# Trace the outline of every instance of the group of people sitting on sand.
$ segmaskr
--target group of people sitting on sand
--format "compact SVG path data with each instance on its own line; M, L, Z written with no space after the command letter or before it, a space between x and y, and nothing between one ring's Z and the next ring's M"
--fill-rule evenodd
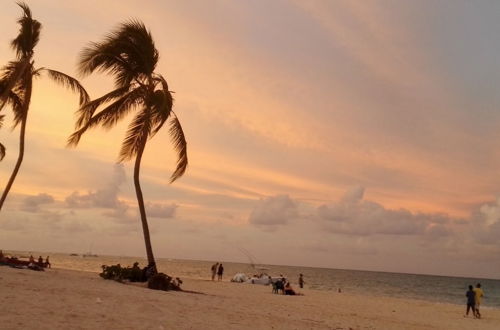
M99 274L102 278L120 281L124 280L128 280L131 282L145 282L149 280L153 275L157 273L156 269L156 265L154 262L149 264L145 267L141 269L138 262L135 262L132 267L123 267L119 264L109 266L105 265L101 266L103 271Z
M289 281L282 275L280 275L281 278L276 281L272 283L273 291L273 293L280 293L280 292L285 295L304 295L301 293L299 293L294 290L291 285L290 281Z
M2 250L0 250L0 265L6 265L17 268L28 268L33 270L42 271L46 268L51 268L51 264L49 260L49 256L46 257L45 262L42 257L43 256L39 256L38 260L34 259L33 255L30 256L28 261L24 260L21 260L14 256L8 256L4 255Z

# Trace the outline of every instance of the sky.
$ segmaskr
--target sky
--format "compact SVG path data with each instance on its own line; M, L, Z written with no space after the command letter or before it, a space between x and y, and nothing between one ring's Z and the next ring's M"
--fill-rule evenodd
M242 248L250 252L259 263L477 277L500 278L500 93L496 92L500 82L500 3L491 1L281 1L202 1L32 0L27 3L44 28L35 55L36 67L48 67L77 77L76 63L82 47L99 40L127 19L141 19L151 31L161 57L156 71L164 75L175 94L174 109L181 122L188 142L189 169L181 179L169 185L176 160L167 130L157 134L147 145L141 169L141 179L155 255L159 257L248 262ZM42 77L36 79L27 127L24 162L0 215L0 249L66 252L140 256L146 255L132 178L133 162L117 164L118 154L130 117L109 131L95 129L85 134L77 148L66 149L66 141L74 127L78 96ZM13 1L0 1L0 61L2 65L15 57L8 43L17 35L20 9ZM0 131L0 140L7 148L7 156L0 164L0 185L6 184L18 156L19 129L12 130L12 111L5 107L6 123ZM80 80L93 98L112 90L112 77L96 74Z

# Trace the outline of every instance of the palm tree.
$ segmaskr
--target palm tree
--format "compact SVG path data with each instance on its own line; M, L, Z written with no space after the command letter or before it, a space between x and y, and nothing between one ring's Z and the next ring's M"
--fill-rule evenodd
M87 93L77 80L63 73L45 68L35 68L34 63L34 49L39 40L41 27L41 23L32 18L31 12L26 3L17 3L23 11L23 16L17 20L21 27L18 36L10 43L16 54L16 60L10 62L0 70L0 110L7 104L11 105L14 115L14 127L21 125L20 134L19 155L14 169L3 193L0 199L0 211L17 175L24 157L25 137L26 127L33 86L33 78L37 77L44 73L57 82L62 84L71 89L80 93L80 104L84 104L90 99ZM5 152L4 147L1 151Z
M183 175L188 165L187 146L184 133L177 117L172 109L173 99L166 80L162 75L154 72L159 56L150 32L141 21L132 20L122 24L114 31L105 37L104 41L97 43L92 43L82 51L79 61L79 70L82 76L87 76L97 71L114 75L115 89L104 95L81 106L77 113L76 131L71 135L68 141L68 146L76 146L82 135L89 129L99 126L109 129L131 112L135 110L135 117L129 125L125 138L122 143L118 161L121 162L135 158L134 173L134 182L143 230L148 262L156 269L142 192L139 179L141 161L146 144L163 126L168 120L170 127L169 132L178 157L176 168L170 179L171 183Z

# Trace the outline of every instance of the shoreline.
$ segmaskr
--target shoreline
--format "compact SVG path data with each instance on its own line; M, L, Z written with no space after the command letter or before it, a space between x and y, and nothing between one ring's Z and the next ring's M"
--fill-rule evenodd
M183 292L149 290L139 285L129 285L102 279L96 273L55 268L40 272L1 266L0 273L1 296L0 321L4 329L63 329L67 328L78 329L218 329L222 328L241 329L351 329L497 329L500 322L500 310L483 308L483 319L463 318L465 307L447 303L431 303L420 300L341 293L307 289L299 289L305 296L287 296L272 294L270 287L265 286L185 278L182 289L202 293L198 294Z

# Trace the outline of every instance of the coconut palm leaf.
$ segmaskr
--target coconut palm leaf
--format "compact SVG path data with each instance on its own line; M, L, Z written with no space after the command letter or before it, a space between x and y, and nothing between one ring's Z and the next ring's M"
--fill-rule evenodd
M131 21L121 24L118 29L110 33L102 43L92 43L81 52L79 64L79 73L85 76L97 71L109 73L115 76L115 82L116 86L121 87L128 85L134 80L140 80L152 74L156 66L159 57L159 53L156 49L151 35L142 22L131 20Z
M119 162L129 160L136 156L147 140L151 130L150 119L149 114L145 111L140 111L129 125L126 136L122 144L119 156Z
M4 107L7 102L7 99L11 91L19 84L22 79L20 78L23 76L29 65L29 61L25 59L21 60L15 61L10 61L7 65L2 68L0 78L0 110Z
M18 19L18 24L20 24L20 31L18 35L11 43L12 48L14 49L18 58L27 57L32 56L34 47L37 45L40 35L41 25L38 21L33 19L29 7L23 2L18 2L18 4L22 9L24 15Z
M85 104L90 101L90 97L84 88L79 81L72 77L68 75L58 71L45 68L41 68L36 71L43 71L47 72L48 76L58 83L68 88L74 92L79 93L80 97L79 103L81 105Z
M184 133L182 129L181 125L176 115L172 112L174 116L173 117L170 122L170 126L169 131L175 151L176 149L178 156L176 171L171 175L170 182L172 183L184 174L186 170L188 165L187 148L187 144Z
M5 157L6 153L6 149L4 145L0 143L0 162ZM4 115L0 115L0 128L3 127Z
M91 116L83 126L71 135L68 141L68 146L76 146L84 133L89 129L93 128L99 125L107 129L112 128L117 122L123 118L130 112L134 110L141 102L143 94L143 90L137 89L127 93L119 99L109 105L94 116Z
M151 119L153 128L152 130L151 137L153 137L163 126L169 117L172 110L172 105L173 101L170 92L166 92L162 90L155 90L153 100L151 107L152 112L151 115Z
M22 99L24 96L22 91L20 91L21 95L21 96L12 91L11 92L8 98L7 103L11 105L13 113L14 113L14 121L13 128L17 127L21 122L23 118L24 112L23 100Z
M77 112L77 116L78 118L75 127L77 129L84 127L98 108L112 101L117 98L121 97L129 91L129 86L126 87L118 88L106 94L99 98L90 101L82 105Z
M0 161L3 160L6 154L6 150L5 146L1 143L0 144Z

